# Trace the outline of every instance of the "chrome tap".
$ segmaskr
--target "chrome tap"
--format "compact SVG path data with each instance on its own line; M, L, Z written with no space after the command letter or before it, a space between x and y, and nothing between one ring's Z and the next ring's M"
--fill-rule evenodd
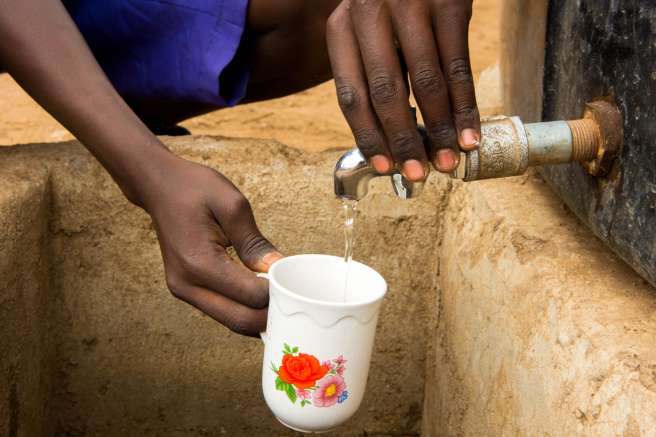
M451 176L466 182L478 180L521 175L530 167L534 166L581 162L586 170L593 176L602 177L608 174L622 146L622 116L616 106L605 101L597 101L587 104L582 118L578 120L525 124L517 117L496 117L483 121L481 128L482 140L479 149L461 155L460 165ZM380 175L369 165L361 153L356 149L346 153L338 160L334 173L335 194L340 199L360 200L366 196L370 180L375 177L390 176L396 196L403 199L416 198L421 192L424 182L411 182L404 178L397 167L388 175Z
M423 182L410 182L402 175L398 169L394 169L392 173L385 175L378 174L373 167L369 165L367 161L357 148L345 153L337 162L334 172L334 180L335 194L339 198L359 201L367 195L369 183L372 178L383 176L390 177L394 191L399 198L404 199L408 199L416 197L420 194L424 184Z

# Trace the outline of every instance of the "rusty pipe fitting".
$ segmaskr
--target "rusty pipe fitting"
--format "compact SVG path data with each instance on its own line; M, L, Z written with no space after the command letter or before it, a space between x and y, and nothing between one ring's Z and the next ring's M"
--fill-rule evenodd
M601 142L601 132L597 123L589 119L576 120L566 121L571 130L572 138L572 161L581 162L589 161L595 158L598 149Z
M468 181L521 175L530 167L534 166L581 162L592 176L604 176L609 172L614 160L618 156L622 143L622 119L619 110L611 103L604 101L597 101L587 105L582 119L578 120L525 124L517 117L494 117L483 122L481 127L482 141L479 149L468 153L461 160L461 164L453 176Z

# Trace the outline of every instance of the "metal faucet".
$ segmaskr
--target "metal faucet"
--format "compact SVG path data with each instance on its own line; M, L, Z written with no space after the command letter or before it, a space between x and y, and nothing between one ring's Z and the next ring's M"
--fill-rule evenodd
M623 139L622 127L623 123L622 115L614 104L604 101L598 101L587 104L582 118L577 120L524 124L519 117L495 117L484 121L481 126L482 141L478 149L462 155L459 167L452 173L451 177L467 181L522 175L529 167L536 166L580 162L592 176L601 177L607 175L620 151ZM375 177L386 176L391 178L395 194L402 199L416 198L421 192L424 182L411 182L404 178L397 167L391 174L379 175L358 150L354 149L345 153L338 161L334 171L335 194L339 198L359 201L367 195L370 180Z
M354 200L359 201L367 195L370 180L375 177L386 176L390 177L395 194L402 199L410 199L416 197L421 193L424 183L422 182L412 182L403 177L398 169L394 169L393 172L387 175L380 175L376 171L367 161L357 148L345 153L337 162L334 172L334 183L336 196L343 199Z

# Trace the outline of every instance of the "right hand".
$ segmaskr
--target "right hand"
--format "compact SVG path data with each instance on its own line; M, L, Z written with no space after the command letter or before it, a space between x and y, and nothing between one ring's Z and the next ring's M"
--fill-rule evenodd
M257 277L254 272L266 272L271 264L283 256L264 238L257 227L249 202L228 179L213 169L171 155L160 167L162 177L157 179L138 201L152 217L159 241L165 268L167 284L174 296L192 305L238 334L256 336L265 329L268 303L268 281ZM233 246L244 265L239 264L230 257L226 250L229 246Z
M214 170L181 159L169 152L152 134L115 91L99 66L63 4L58 1L26 0L0 0L0 62L31 96L68 129L94 154L116 181L129 200L145 209L152 217L160 243L168 285L175 296L191 304L236 332L255 336L265 328L268 302L267 280L257 277L253 271L266 272L273 261L282 257L258 230L249 203L230 181ZM231 259L225 249L232 244L246 267Z
M380 174L389 173L395 163L410 181L420 181L427 177L429 160L438 171L450 173L457 167L461 151L475 150L480 140L480 119L476 102L468 48L468 29L472 11L472 0L343 0L329 19L327 30L328 48L337 89L338 101L361 152ZM409 110L409 91L406 85L406 63L413 91L425 122L428 144L424 145Z

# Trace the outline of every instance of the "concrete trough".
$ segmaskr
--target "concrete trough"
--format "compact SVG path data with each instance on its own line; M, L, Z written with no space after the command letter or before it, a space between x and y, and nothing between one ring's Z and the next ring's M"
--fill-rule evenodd
M421 198L403 203L394 197L386 180L374 181L371 195L361 203L355 257L379 270L391 285L381 318L366 398L357 417L333 435L348 436L491 436L518 435L655 436L656 423L656 293L579 224L535 174L502 181L457 183L433 174ZM293 435L275 422L263 402L260 388L261 344L255 340L238 337L171 296L166 289L157 242L148 216L127 202L104 171L79 144L21 146L0 150L0 221L3 231L0 235L0 436L118 436ZM176 153L222 170L249 196L263 231L287 254L316 252L338 254L342 251L340 208L332 193L331 170L340 152L303 153L273 142L199 137L166 141Z
M139 436L292 435L272 418L262 399L260 383L262 345L256 340L239 337L170 295L166 287L157 241L148 216L128 203L106 173L78 143L13 147L0 150L0 254L0 436ZM388 181L373 184L371 196L362 204L358 222L356 258L376 268L388 281L391 289L382 311L367 395L358 416L334 435L416 435L420 432L427 345L433 329L437 305L436 293L439 204L433 200L445 195L447 180L439 179L428 185L425 198L402 204L389 190ZM310 253L340 254L343 250L341 206L332 193L332 167L339 153L305 154L273 142L203 138L186 138L167 142L178 154L217 168L233 180L250 199L262 230L285 254Z

